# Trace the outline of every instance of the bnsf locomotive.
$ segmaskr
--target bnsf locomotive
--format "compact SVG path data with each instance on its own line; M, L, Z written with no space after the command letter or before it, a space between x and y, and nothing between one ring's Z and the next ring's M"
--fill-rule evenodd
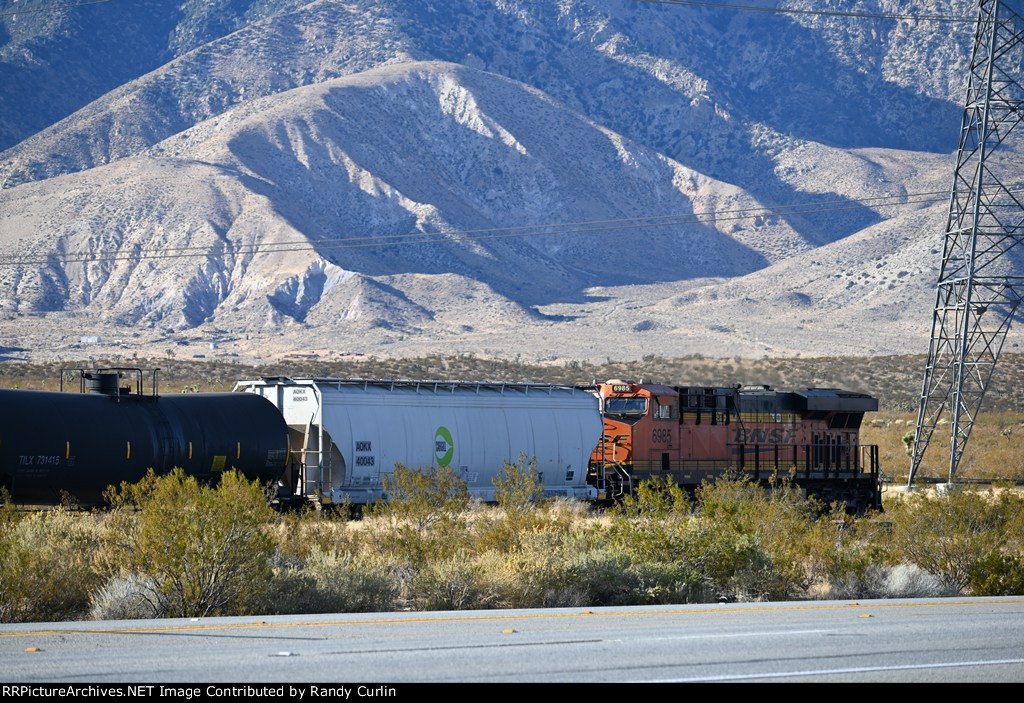
M83 503L97 503L106 485L138 480L150 466L162 473L176 466L206 479L230 467L256 479L278 481L280 498L363 504L385 498L383 480L398 463L410 467L448 466L466 481L470 494L484 501L494 501L494 483L507 460L534 459L547 495L598 501L620 498L646 479L661 475L690 488L733 471L765 483L784 477L827 502L842 501L855 511L881 507L877 447L859 444L859 430L864 413L878 408L871 396L831 389L779 392L766 387L677 387L621 381L583 385L268 378L238 383L234 394L157 394L142 394L141 370L110 369L80 374L80 394L0 390L0 480L16 503L51 504L71 496ZM127 370L139 376L135 391L118 383Z
M613 381L596 386L601 402L603 433L590 461L595 481L614 494L629 493L639 481L656 476L669 477L678 484L691 487L731 472L743 474L762 482L786 476L803 489L827 502L842 501L858 512L881 507L877 445L861 445L858 435L864 413L879 408L875 397L833 389L812 389L790 392L775 391L767 386L727 387L674 387Z

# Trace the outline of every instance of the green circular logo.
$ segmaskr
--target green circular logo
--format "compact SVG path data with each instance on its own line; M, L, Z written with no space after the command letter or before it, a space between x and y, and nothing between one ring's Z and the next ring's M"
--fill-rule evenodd
M446 467L451 463L454 453L454 444L452 436L448 429L444 426L440 426L435 433L435 454L438 465L442 467Z

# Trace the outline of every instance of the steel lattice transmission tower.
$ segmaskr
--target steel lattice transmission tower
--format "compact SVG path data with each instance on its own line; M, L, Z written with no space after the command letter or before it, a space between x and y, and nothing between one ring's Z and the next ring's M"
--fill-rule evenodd
M932 324L929 356L925 369L908 484L912 484L930 441L944 413L949 410L951 431L950 483L956 473L1012 321L1019 309L1024 291L1024 276L1020 276L1024 238L1024 187L1019 160L1024 156L1013 144L1024 130L1013 133L1024 117L1024 88L1021 83L1024 52L1024 20L1002 0L980 0L966 102L964 110Z

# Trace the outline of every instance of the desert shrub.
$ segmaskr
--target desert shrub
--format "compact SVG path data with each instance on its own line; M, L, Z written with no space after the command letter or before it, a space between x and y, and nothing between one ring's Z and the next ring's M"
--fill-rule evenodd
M466 483L449 467L427 467L420 469L411 469L396 463L393 473L383 475L383 490L388 500L375 506L373 513L409 523L417 530L422 531L445 521L462 517L469 508L470 500Z
M461 557L457 557L430 565L413 576L409 584L407 596L410 603L417 610L449 610L478 609L494 607L497 597L493 581L487 571L484 564Z
M279 515L270 532L278 555L284 559L296 558L300 562L309 556L315 549L331 554L354 553L360 550L359 530L351 527L360 523L348 520L347 510L316 510L311 506L304 508L285 512Z
M684 491L668 480L657 477L640 483L633 495L626 496L623 501L613 512L609 535L611 543L625 551L633 562L670 562L686 553L691 541L691 527L690 504Z
M585 586L577 582L572 569L558 550L541 548L535 542L522 550L505 555L489 553L481 560L492 580L496 601L500 607L513 608L565 607L588 605L588 595Z
M872 551L878 558L865 556L869 551L859 551L854 560L848 561L839 568L824 570L819 574L820 578L808 592L808 597L819 599L871 599L894 598L928 598L955 595L940 579L915 565L907 563L891 563L876 550Z
M894 561L910 563L937 577L949 591L960 594L972 581L982 587L989 578L984 574L1000 572L1002 563L1012 581L1013 559L1002 560L998 557L1021 543L1016 526L1020 519L1021 499L1012 497L996 498L989 493L967 490L952 490L945 494L932 495L921 493L911 495L890 509L889 518L892 524L891 548ZM997 571L987 572L986 563Z
M179 617L200 616L222 613L244 613L261 601L270 578L269 560L273 553L273 544L266 528L274 517L259 483L248 481L233 471L225 473L215 488L199 484L196 479L177 469L165 476L148 478L143 482L144 490L121 491L113 496L116 507L106 564L108 570L123 574L142 573L153 584L148 596L160 614ZM130 503L138 504L139 512L132 511Z
M743 600L784 599L803 596L813 582L815 532L822 507L783 481L768 490L744 478L720 480L702 485L698 490L699 542L707 553L711 583L721 596Z
M1024 556L1017 554L1007 554L994 551L987 554L975 562L969 570L967 585L972 595L981 596L1016 595L1024 595Z
M274 570L264 602L264 609L270 613L309 613L385 611L394 609L398 590L397 583L387 563L379 557L354 557L350 555L336 555L314 548L304 561L279 564Z
M92 593L89 614L93 620L110 620L143 619L160 617L165 614L159 611L159 604L153 595L157 592L157 585L151 578L137 573L114 576Z
M93 567L93 556L101 542L101 527L94 516L57 509L53 511L32 514L24 517L11 513L0 519L0 622L51 621L79 618L88 610L90 591L102 578Z
M585 604L591 606L635 604L647 601L642 593L641 574L634 569L628 555L621 550L608 546L600 546L580 551L569 559L567 566L573 578L585 595Z
M521 455L516 463L506 461L501 472L491 480L495 488L496 509L478 511L473 527L476 549L480 552L495 550L507 552L518 549L522 538L531 533L551 528L553 519L560 517L560 512L547 510L553 501L545 500L543 488L536 470L536 458L528 462L525 455Z
M495 490L495 499L499 507L509 514L520 514L530 512L544 500L544 489L538 473L536 456L529 460L525 454L520 454L516 463L505 461L501 472L491 480Z
M523 541L542 533L568 534L586 524L589 519L589 505L581 501L557 498L527 505L523 508L509 510L499 506L480 507L473 514L470 537L473 549L479 554L489 551L510 552L521 550Z
M665 479L657 478L639 483L634 495L627 497L613 515L609 533L610 543L629 557L629 570L635 579L634 602L660 603L705 601L720 596L736 598L755 588L751 576L764 568L764 556L755 541L728 521L719 520L719 509L710 501L711 515L695 515L687 492Z
M898 564L887 567L878 567L884 574L883 584L878 596L884 598L914 598L935 597L953 595L939 578L911 564Z
M383 487L388 500L377 503L370 509L366 527L371 531L381 553L392 556L414 571L422 569L425 565L452 557L467 541L466 518L471 504L466 483L449 467L429 467L421 469L410 469L396 464L393 474L384 476Z
M830 598L871 598L884 597L888 575L892 567L888 562L888 554L885 547L887 537L885 524L868 517L856 518L846 514L844 509L838 506L829 515L825 515L812 526L804 538L808 540L810 584L807 595Z
M625 496L622 502L617 508L617 514L632 520L640 519L661 520L672 517L683 518L689 515L692 507L688 495L685 490L668 478L656 476L638 483L633 494Z
M868 563L862 568L839 575L828 582L822 597L837 599L923 598L952 595L947 586L935 576L911 564L902 564L892 565L881 563Z
M674 561L672 562L643 562L630 565L628 573L633 581L633 588L629 593L622 596L617 604L674 604L708 602L715 598L714 588L704 572L685 562Z

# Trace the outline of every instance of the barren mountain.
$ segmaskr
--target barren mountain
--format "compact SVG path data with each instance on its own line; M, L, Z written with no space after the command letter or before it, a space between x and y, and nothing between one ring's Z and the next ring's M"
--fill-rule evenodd
M537 357L614 357L650 354L887 353L925 346L971 36L971 23L783 15L609 0L408 2L260 0L112 3L17 15L25 3L0 0L0 148L0 247L0 345L73 357L83 335L103 338L91 353L164 350L268 356L290 352L415 354L439 349ZM970 15L972 3L866 0L858 12ZM811 0L792 0L786 7L811 9Z

